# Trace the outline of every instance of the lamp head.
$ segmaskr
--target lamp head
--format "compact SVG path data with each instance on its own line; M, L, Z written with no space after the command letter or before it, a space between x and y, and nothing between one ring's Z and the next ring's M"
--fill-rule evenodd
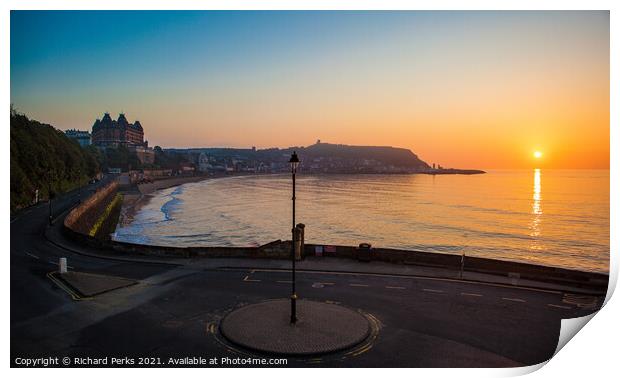
M293 172L295 172L298 166L300 161L295 151L294 151L289 161L290 164Z

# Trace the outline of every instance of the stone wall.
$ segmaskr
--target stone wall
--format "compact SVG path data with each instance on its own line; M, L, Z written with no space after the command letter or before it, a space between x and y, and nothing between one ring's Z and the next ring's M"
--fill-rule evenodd
M99 219L104 212L107 206L114 198L118 190L118 183L114 181L98 189L95 193L85 200L78 206L71 211L64 219L64 226L74 232L85 235L88 235L93 226Z
M123 254L131 254L166 257L181 257L185 258L204 257L210 258L227 257L235 257L281 259L286 259L290 258L291 248L291 241L285 241L277 240L258 247L179 247L153 246L136 244L113 241L109 243L109 247L114 251Z
M400 264L443 268L458 272L463 271L505 276L519 280L530 280L561 284L570 284L574 286L585 287L596 289L607 286L609 277L605 274L573 270L547 266L476 257L416 251L381 248L372 248L369 260ZM317 247L323 251L319 254L324 258L335 257L357 259L361 260L361 256L358 257L358 248L351 246L327 246L311 244L305 244L304 256L317 256Z
M98 239L107 240L111 239L111 235L115 230L118 224L123 200L123 195L117 193L106 206L104 212L91 230L89 235ZM103 201L102 204L103 204L108 201Z

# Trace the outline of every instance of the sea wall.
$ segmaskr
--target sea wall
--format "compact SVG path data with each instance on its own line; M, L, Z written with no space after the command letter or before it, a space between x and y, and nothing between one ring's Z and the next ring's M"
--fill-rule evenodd
M304 256L321 256L321 258L328 258L333 257L385 262L390 263L442 268L454 271L456 277L460 271L473 272L504 276L517 280L531 280L593 288L606 288L608 283L608 275L599 273L589 272L539 265L461 255L381 248L371 248L369 256L361 256L366 252L352 246L328 246L312 244L305 244Z
M608 275L604 274L515 262L466 256L393 249L373 248L370 253L369 265L376 261L397 264L440 268L444 271L453 273L444 275L448 278L458 278L461 271L482 273L506 277L516 282L523 280L537 281L601 291L605 291L608 283ZM258 247L176 247L144 245L113 241L103 242L94 238L67 230L73 238L94 248L104 250L121 256L134 255L183 258L220 258L291 259L291 242L278 240ZM305 244L303 258L328 260L332 258L349 259L360 259L360 251L354 246L323 246L312 244ZM323 250L317 255L317 247Z
M278 240L256 247L184 247L149 246L113 241L109 244L112 250L125 254L132 254L167 257L182 257L187 258L204 257L208 258L233 257L281 259L286 259L290 258L291 245L290 241L283 241Z
M92 229L106 212L107 207L112 203L118 192L118 183L114 180L103 187L98 189L95 193L86 199L79 205L75 209L71 210L64 220L64 227L78 234L89 235Z

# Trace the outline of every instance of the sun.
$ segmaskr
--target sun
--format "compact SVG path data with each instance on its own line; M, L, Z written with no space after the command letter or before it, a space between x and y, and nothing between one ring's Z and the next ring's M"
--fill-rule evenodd
M539 159L543 156L543 153L540 151L535 151L533 154L534 158Z

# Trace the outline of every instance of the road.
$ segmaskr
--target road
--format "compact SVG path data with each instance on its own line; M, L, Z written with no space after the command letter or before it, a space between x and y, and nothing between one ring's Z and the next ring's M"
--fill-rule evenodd
M19 214L11 222L11 364L16 367L16 358L58 357L152 357L161 359L144 361L166 365L171 357L254 357L258 355L229 346L217 332L218 321L229 311L239 306L264 300L287 297L290 293L290 272L264 269L206 269L198 265L173 265L111 260L77 255L49 243L43 235L47 222L47 204L43 203ZM336 303L363 311L377 321L379 328L376 338L361 350L314 358L288 360L286 366L315 367L504 367L536 364L551 357L557 345L561 319L587 315L596 309L587 304L591 298L568 295L561 292L527 289L516 287L417 277L303 271L298 273L297 291L301 298ZM78 302L46 277L61 256L67 256L71 270L125 277L137 280L139 284ZM71 207L78 199L74 191L54 202L57 213Z

